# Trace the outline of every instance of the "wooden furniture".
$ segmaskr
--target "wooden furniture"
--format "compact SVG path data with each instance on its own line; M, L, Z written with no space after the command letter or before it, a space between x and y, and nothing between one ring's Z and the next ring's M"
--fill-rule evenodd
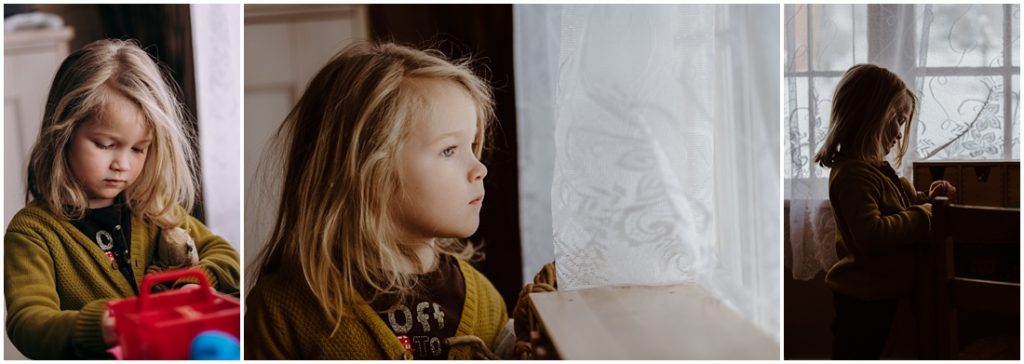
M1019 161L919 161L913 163L913 180L915 189L927 192L929 185L936 180L948 180L957 188L957 196L949 203L999 207L1020 207L1020 182L1019 173L1020 165Z
M540 335L532 340L537 359L749 359L778 360L780 344L695 284L681 284L670 286L656 286L610 287L579 290L532 293L529 298L540 324Z
M922 263L931 267L919 280L922 294L919 298L921 329L921 359L997 358L1001 355L1010 355L1012 359L1019 357L1019 331L1020 309L1019 301L1020 261L1019 209L970 206L951 204L945 197L935 199L933 206L932 237ZM972 338L964 340L967 324L977 326L978 318L991 315L1001 318L973 329Z

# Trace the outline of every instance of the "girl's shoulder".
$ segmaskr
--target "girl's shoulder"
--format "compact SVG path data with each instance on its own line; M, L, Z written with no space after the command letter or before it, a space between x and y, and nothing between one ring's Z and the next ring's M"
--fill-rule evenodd
M256 308L262 311L278 311L282 314L286 314L294 319L298 316L305 316L309 314L322 312L321 306L305 281L301 270L285 267L280 267L276 269L261 273L255 283L246 292L245 299L247 308ZM316 318L313 314L310 319Z
M831 167L830 176L831 180L840 179L847 179L851 178L856 179L883 177L885 176L879 166L867 161L852 159L847 159L839 161Z
M864 160L847 158L838 159L832 167L833 170L838 169L849 169L853 170L862 169L876 169L877 167L872 163Z
M301 276L297 279L290 279L279 272L274 272L266 274L261 274L256 282L247 291L245 297L245 303L247 311L273 321L296 321L296 316L306 312L319 312L309 305L316 303L311 294L306 294L300 287L305 287L305 283L301 281Z
M281 304L287 301L295 301L300 302L304 301L312 295L302 277L301 272L293 272L289 269L277 269L275 270L261 273L257 280L252 286L246 296L246 300L263 300L270 304L275 305Z
M36 201L32 201L16 213L9 222L7 227L7 231L33 230L39 228L44 228L51 229L56 226L60 225L61 220L47 209L44 205Z
M76 234L76 229L69 222L58 217L40 204L31 201L27 206L18 211L7 224L4 240L4 246L6 254L16 254L15 250L32 249L42 249L51 251L57 246L63 245L64 242L84 238L81 234Z

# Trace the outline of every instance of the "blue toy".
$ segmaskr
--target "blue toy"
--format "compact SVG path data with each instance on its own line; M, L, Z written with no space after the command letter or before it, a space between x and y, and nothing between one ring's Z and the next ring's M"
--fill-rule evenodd
M196 360L241 360L239 339L223 332L211 330L202 332L193 339L191 349L191 359Z

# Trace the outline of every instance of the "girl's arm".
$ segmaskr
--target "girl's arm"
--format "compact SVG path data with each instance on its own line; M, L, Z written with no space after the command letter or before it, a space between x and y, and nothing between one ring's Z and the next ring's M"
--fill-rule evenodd
M837 175L830 184L830 199L837 214L853 236L856 244L864 249L873 250L885 249L897 244L912 244L926 239L930 230L931 210L923 205L912 205L908 209L893 213L883 214L880 207L883 200L883 180L867 168L874 168L866 164L844 166L843 176Z
M916 190L912 183L905 177L900 177L901 185L908 197L912 198L912 203L916 205L919 204L923 204L928 202L928 196L926 193Z
M79 310L62 310L56 288L55 261L52 257L43 237L27 228L23 229L19 226L12 226L4 237L4 287L7 311L6 326L8 337L21 353L32 359L60 359L103 356L107 346L104 342L100 326L101 318L107 311L105 299L89 302Z
M187 218L182 227L188 231L190 236L194 239L199 258L198 267L205 273L211 284L217 291L236 295L239 291L239 256L237 251L223 238L209 231L206 226L190 215L186 214Z

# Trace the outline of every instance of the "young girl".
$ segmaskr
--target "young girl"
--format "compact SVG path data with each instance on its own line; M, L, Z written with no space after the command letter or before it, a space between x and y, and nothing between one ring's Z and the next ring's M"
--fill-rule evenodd
M917 110L917 98L897 75L884 68L868 64L852 66L840 80L833 98L831 121L825 142L813 160L822 166L830 167L829 194L837 228L836 249L840 260L827 272L826 283L833 291L836 316L833 325L833 359L878 359L884 348L899 298L909 292L912 280L911 261L911 244L927 240L930 228L931 211L927 199L937 196L952 196L956 190L948 181L935 181L930 187L928 196L915 192L909 181L899 176L884 158L896 147L894 162L899 166L909 143L901 135L908 132Z
M506 305L488 280L466 262L475 251L457 239L469 237L478 227L487 169L479 160L493 108L491 90L462 63L450 63L438 52L417 50L392 44L356 44L337 54L315 77L278 132L287 139L286 168L278 216L269 243L261 253L255 273L255 285L247 297L245 341L246 359L330 359L469 358L486 353L507 320Z
M8 336L26 357L54 359L77 358L111 358L106 351L117 344L114 323L107 312L107 301L137 295L145 270L153 261L161 231L181 227L194 239L199 258L199 267L218 291L237 292L239 273L237 251L188 214L197 188L189 133L183 128L183 111L155 62L133 42L105 40L92 43L68 56L61 64L51 87L39 136L31 152L28 171L28 183L31 200L9 223L4 242L4 270Z

